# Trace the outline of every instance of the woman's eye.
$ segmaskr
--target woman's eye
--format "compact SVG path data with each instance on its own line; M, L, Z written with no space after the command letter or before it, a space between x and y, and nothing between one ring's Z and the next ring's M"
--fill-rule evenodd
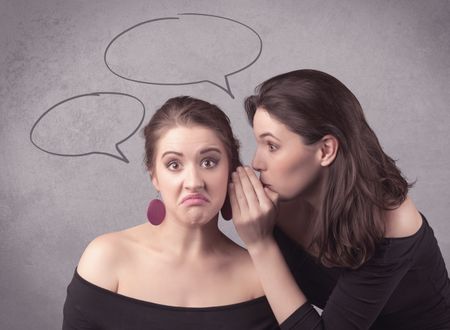
M203 166L201 167L207 168L211 168L217 165L217 161L213 159L206 159L204 160L203 160L201 165Z
M271 143L267 143L267 144L269 151L269 152L273 152L277 150L278 148L279 147Z
M170 170L177 170L179 167L180 166L178 162L176 161L172 161L167 164L167 168Z

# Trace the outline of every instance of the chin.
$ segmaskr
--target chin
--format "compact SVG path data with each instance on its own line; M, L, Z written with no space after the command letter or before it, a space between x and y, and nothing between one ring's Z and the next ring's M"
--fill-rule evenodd
M212 221L216 216L217 218L217 214L214 215L206 214L208 212L191 212L193 213L187 212L189 213L185 215L185 221L188 225L195 226L202 226L207 224Z
M289 193L283 192L278 192L279 196L279 201L282 202L287 202L291 201L296 200L299 198L302 198L303 193L301 190L300 192L296 191L297 192L287 192Z

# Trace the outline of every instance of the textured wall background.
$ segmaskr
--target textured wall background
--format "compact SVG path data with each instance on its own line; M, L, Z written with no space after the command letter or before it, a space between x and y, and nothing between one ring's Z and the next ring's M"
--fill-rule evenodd
M135 130L144 113L138 100L122 95L103 94L99 97L80 97L61 104L36 125L35 140L48 151L61 154L80 154L96 151L110 154L94 154L82 157L62 157L43 152L30 143L30 130L48 109L72 97L95 92L110 92L128 94L142 101L146 108L145 121L149 119L155 109L170 97L183 94L205 99L218 105L227 112L243 145L242 156L247 163L251 160L254 144L250 128L244 119L242 100L255 86L272 75L300 68L316 68L336 76L348 86L359 99L371 124L386 150L397 162L409 179L418 181L411 195L434 229L448 266L450 262L450 222L449 218L450 182L450 111L450 2L445 0L358 1L354 0L332 1L309 0L299 1L112 1L0 0L0 7L0 235L0 329L60 329L65 291L80 256L88 242L102 233L118 230L144 222L147 202L155 195L143 165L143 139L136 133L119 146L129 163L118 160L110 155L120 156L113 146ZM199 84L172 86L152 85L122 79L107 69L103 58L106 47L115 36L138 23L158 18L177 17L177 13L201 13L226 17L250 26L260 35L263 44L261 57L247 69L228 77L231 92L235 98L211 82L226 88L224 75L249 64L258 54L258 40L250 30L226 20L220 21L205 17L184 17L181 28L173 21L162 21L133 32L111 46L111 64L124 75L149 82L186 82L210 80ZM236 234L229 223L221 225L224 231L238 241Z

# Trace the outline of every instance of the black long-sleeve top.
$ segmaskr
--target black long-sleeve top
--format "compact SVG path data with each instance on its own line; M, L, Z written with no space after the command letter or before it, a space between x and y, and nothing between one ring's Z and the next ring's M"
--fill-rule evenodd
M131 298L99 287L85 280L75 271L73 278L67 289L67 295L64 308L63 330L98 330L102 329L115 330L215 330L269 330L280 329L265 296L244 302L223 306L195 308L168 306Z
M413 330L450 329L450 283L444 261L432 229L422 214L423 224L415 235L403 238L385 238L379 245L373 257L359 269L329 268L320 265L317 260L308 254L297 244L276 227L273 234L299 286L309 301L292 314L280 327L284 330L314 330L318 329L349 330L354 329ZM310 304L320 307L323 311L320 316Z

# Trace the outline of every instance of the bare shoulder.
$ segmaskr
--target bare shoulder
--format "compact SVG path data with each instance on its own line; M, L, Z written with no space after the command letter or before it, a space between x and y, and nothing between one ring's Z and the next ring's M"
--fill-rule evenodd
M233 295L243 301L259 297L265 294L264 293L259 278L250 255L247 250L227 237L228 242L226 246L222 247L222 251L226 251L226 256L219 261L220 268L220 272L225 280L226 285L230 288L229 294L235 293Z
M411 199L408 196L405 201L396 209L384 212L385 228L385 238L396 238L407 237L415 234L420 228L422 224L422 218L416 207Z
M230 238L224 234L223 235L225 238L225 242L226 242L224 246L222 246L222 251L226 251L225 258L223 259L230 267L235 266L239 267L241 266L245 266L252 262L249 254L246 249L235 242Z
M99 236L89 243L81 257L77 267L77 271L80 276L89 282L106 289L116 292L118 287L118 281L117 270L125 253L124 249L126 245L125 242L124 232L113 232Z
M229 277L234 279L237 286L240 287L240 291L246 294L248 299L252 298L256 298L264 295L264 291L250 255L246 249L242 248L242 249L235 257L234 264L235 262L235 269Z

